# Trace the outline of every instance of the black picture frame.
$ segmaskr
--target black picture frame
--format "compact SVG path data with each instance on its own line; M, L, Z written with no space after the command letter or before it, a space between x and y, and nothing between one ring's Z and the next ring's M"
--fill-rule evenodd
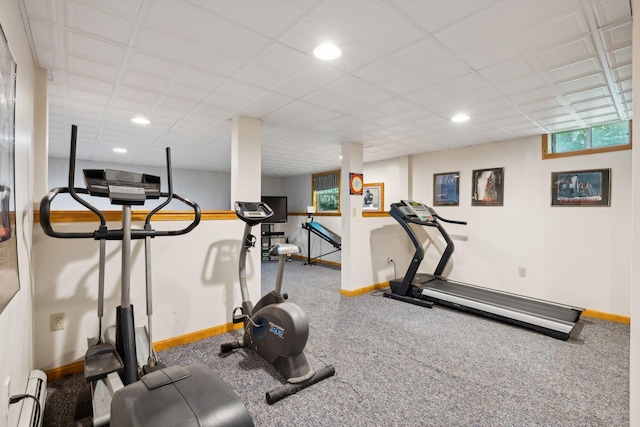
M504 167L492 168L473 170L472 175L472 206L503 206L504 202Z
M448 172L446 173L437 173L433 174L433 206L459 206L459 182L460 172Z
M555 172L551 172L551 206L610 206L611 202L611 168L603 168L601 169L595 169L571 171Z

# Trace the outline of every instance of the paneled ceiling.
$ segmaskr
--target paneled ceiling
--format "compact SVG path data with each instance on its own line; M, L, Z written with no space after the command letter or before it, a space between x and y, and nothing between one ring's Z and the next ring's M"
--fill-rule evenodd
M632 118L632 24L630 0L86 0L19 0L36 63L49 72L49 154L56 157L68 157L71 124L79 125L79 158L139 165L164 165L164 147L171 146L174 167L213 171L231 170L231 119L240 114L262 120L262 170L264 176L288 176L340 168L340 143L347 141L363 143L365 162L583 127ZM334 41L342 50L342 56L329 62L314 58L312 51L323 41ZM452 123L449 118L461 111L472 117L466 123ZM145 115L152 123L144 127L130 122L132 116ZM127 148L127 154L113 153L115 146Z

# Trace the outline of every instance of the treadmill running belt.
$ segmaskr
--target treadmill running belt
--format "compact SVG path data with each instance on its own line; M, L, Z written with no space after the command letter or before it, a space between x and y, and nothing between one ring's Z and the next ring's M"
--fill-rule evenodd
M512 294L495 291L490 289L466 285L449 281L444 281L436 279L423 285L424 288L430 288L443 293L457 295L472 300L481 301L487 303L537 315L556 319L567 322L573 323L577 322L580 316L580 311L539 300L527 298Z

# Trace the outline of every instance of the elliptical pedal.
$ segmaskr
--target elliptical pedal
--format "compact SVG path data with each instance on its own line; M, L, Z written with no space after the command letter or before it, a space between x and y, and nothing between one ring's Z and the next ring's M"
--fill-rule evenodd
M91 382L106 378L108 374L113 372L122 373L124 369L124 365L121 358L114 347L108 344L100 343L89 347L85 355L84 364L84 375L87 382Z

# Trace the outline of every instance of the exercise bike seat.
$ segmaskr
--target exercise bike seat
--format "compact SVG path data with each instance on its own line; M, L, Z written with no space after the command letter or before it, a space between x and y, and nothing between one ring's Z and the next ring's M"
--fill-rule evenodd
M270 249L269 255L273 256L282 255L295 254L301 252L298 246L293 244L287 243L275 243Z
M174 366L155 371L142 377L142 379L115 392L111 405L111 425L121 427L164 426L168 427L183 426L213 427L224 426L254 426L252 419L242 400L229 385L210 369L204 365L194 365L186 367Z

